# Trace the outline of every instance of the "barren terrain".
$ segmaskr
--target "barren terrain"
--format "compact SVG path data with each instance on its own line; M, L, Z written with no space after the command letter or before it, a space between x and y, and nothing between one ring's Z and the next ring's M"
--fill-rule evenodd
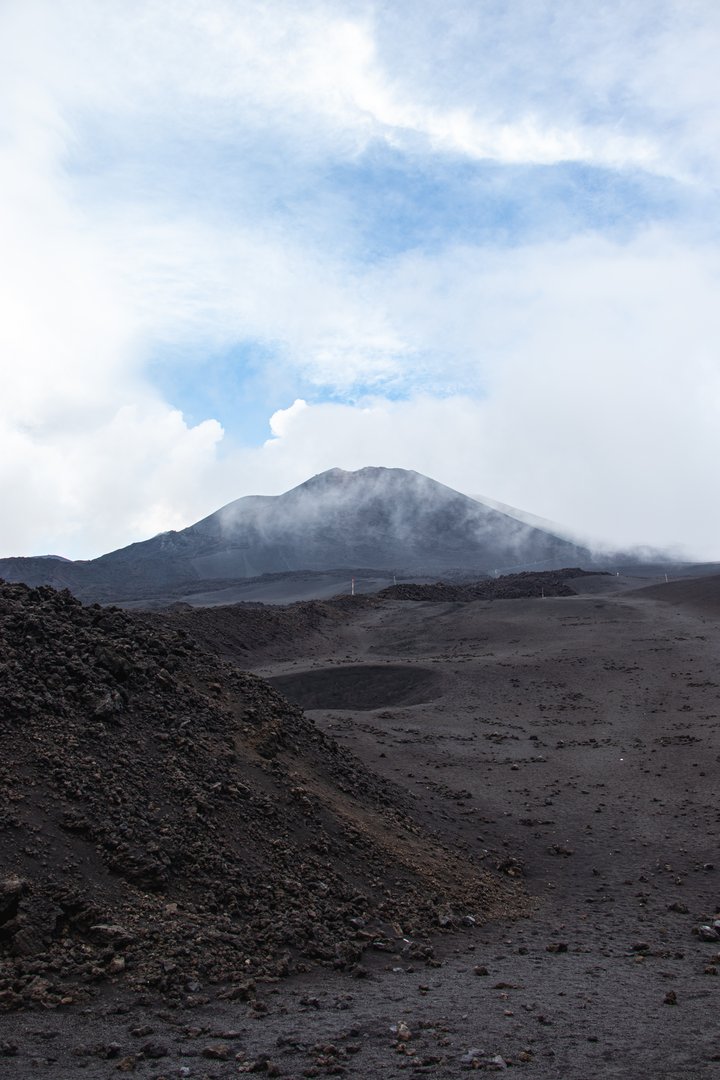
M228 1077L250 1071L282 1077L427 1075L446 1079L472 1071L526 1071L528 1076L566 1080L649 1077L671 1080L720 1075L720 1041L716 1026L720 937L712 925L720 902L717 798L720 755L720 634L715 581L616 594L591 580L589 595L464 602L367 599L296 620L295 631L266 634L232 633L232 609L221 609L220 653L274 682L322 731L399 789L416 821L438 836L441 851L467 850L470 863L527 890L532 900L522 915L482 922L465 905L438 909L434 956L411 955L411 934L390 928L365 952L360 969L320 967L276 981L258 980L250 1001L217 998L210 979L167 1001L151 988L141 994L123 981L104 983L85 1004L11 1013L0 1018L4 1075L107 1078L124 1069L146 1077ZM450 893L457 887L458 863L432 867ZM190 628L195 612L167 616L168 624ZM214 641L212 627L204 625L205 648Z

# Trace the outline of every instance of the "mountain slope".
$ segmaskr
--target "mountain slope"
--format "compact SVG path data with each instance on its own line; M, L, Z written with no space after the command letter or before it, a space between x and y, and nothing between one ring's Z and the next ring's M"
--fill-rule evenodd
M232 581L265 574L334 568L385 568L403 574L439 575L451 569L463 569L477 576L521 568L551 569L589 560L591 553L547 531L528 525L417 473L400 469L366 468L353 473L334 468L279 496L250 496L236 500L196 524L178 532L168 532L89 561L72 563L54 559L0 560L0 575L8 580L68 587L87 599L101 591L103 599L127 597L143 591L194 582Z

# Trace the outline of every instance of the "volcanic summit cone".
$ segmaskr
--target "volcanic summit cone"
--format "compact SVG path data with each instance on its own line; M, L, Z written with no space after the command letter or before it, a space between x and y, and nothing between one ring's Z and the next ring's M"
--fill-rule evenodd
M477 578L520 569L544 570L587 563L591 553L543 529L536 528L415 472L400 469L366 468L354 472L332 469L279 496L249 496L236 500L194 525L178 532L168 532L84 563L48 558L0 560L0 577L33 585L46 584L69 588L82 598L114 601L160 593L193 583L230 582L264 575L346 568L376 568L400 574L438 576L457 568Z

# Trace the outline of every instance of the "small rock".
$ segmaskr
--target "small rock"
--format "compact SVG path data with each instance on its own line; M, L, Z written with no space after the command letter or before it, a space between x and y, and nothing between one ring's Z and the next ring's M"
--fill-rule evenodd
M219 994L219 998L223 1000L247 1000L252 996L255 991L255 984L253 980L249 980L235 985Z
M677 1005L677 996L676 991L672 990L667 992L664 999L664 1003L668 1005Z
M135 940L135 934L120 925L108 924L97 924L91 927L91 932L103 940L117 944L129 944Z
M156 1039L146 1041L141 1048L141 1052L146 1058L155 1059L159 1059L168 1056L169 1052L169 1048L167 1044L161 1040Z
M207 1058L219 1060L228 1060L232 1053L230 1046L225 1043L214 1043L206 1046L202 1049L202 1055Z

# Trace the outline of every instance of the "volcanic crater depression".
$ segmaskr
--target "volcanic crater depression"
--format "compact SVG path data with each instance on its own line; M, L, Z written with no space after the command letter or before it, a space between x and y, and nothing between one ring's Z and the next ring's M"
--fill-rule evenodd
M350 709L360 711L370 711L378 708L424 704L439 697L442 691L442 678L435 672L423 667L391 664L351 665L315 669L272 677L267 680L291 702L305 709Z

